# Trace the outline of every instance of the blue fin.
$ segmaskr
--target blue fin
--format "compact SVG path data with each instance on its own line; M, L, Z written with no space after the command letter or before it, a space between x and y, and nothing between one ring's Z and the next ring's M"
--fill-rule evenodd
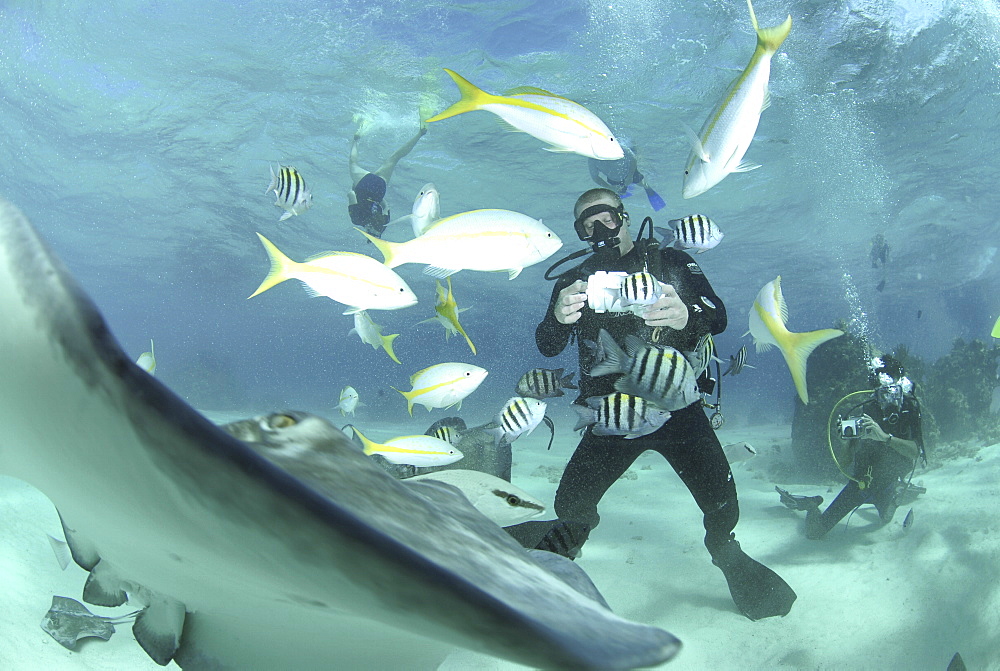
M654 190L648 187L645 187L646 194L650 205L655 211L658 211L665 207L665 202Z

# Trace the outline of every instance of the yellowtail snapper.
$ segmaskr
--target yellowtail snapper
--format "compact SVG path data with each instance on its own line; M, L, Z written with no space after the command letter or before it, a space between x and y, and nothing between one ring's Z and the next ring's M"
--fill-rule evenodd
M564 396L564 389L578 389L572 380L575 373L569 373L563 376L564 368L554 369L535 368L524 374L517 384L516 391L520 396L540 399Z
M624 373L615 383L616 391L642 397L667 410L679 410L701 399L697 386L697 375L691 365L682 353L671 347L658 347L650 345L634 335L625 336L625 352L605 329L601 329L599 334L598 361L593 367L590 374L595 377L616 373Z
M631 439L652 433L664 425L671 415L669 411L663 409L641 397L617 392L611 395L588 397L586 407L576 404L572 405L581 417L574 429L579 430L591 425L593 434L603 436L609 435L622 436Z
M306 186L304 178L293 166L280 166L277 174L270 166L271 182L265 193L272 191L276 194L276 200L274 204L286 210L285 214L280 217L279 221L284 221L292 216L301 214L310 208L312 204L312 194Z
M702 253L715 247L721 242L724 234L714 222L705 215L695 214L678 219L670 220L667 228L658 227L654 230L664 238L660 246L671 247L681 250L695 250L695 253Z

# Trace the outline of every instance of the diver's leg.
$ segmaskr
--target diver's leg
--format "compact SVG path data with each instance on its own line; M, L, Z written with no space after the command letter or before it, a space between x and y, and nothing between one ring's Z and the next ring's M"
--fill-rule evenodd
M822 538L848 514L856 507L866 502L869 496L869 491L859 489L858 483L852 480L845 486L831 504L821 514L817 505L807 511L805 526L805 533L807 538L814 540Z
M693 405L675 412L664 428L654 434L661 440L656 449L666 457L694 497L704 515L705 543L712 557L713 563L721 569L726 579L734 602L741 613L752 620L787 614L797 596L779 575L743 553L733 531L739 519L739 505L731 470L723 450L700 405Z
M557 553L571 558L575 557L601 519L596 508L606 492L644 450L621 437L605 437L595 436L588 430L570 459L561 477L555 498L554 507L558 520L537 524L549 524L542 538L532 547ZM541 530L530 522L517 526L525 528L516 530L508 527L508 532L525 545L527 534Z
M415 146L418 141L428 130L422 124L416 135L412 138L402 147L390 156L383 165L374 172L388 183L392 173L398 161L408 154Z
M352 140L349 158L349 168L352 186L357 184L368 172L359 165L358 158L358 143L360 139L360 134L355 133Z

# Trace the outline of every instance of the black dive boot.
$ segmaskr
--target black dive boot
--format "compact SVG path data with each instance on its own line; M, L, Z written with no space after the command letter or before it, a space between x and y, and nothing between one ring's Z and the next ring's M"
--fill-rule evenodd
M786 616L797 596L792 589L783 579L770 569L749 557L742 551L738 542L732 537L712 552L713 563L721 569L726 579L733 599L740 612L749 619L754 620L775 616Z

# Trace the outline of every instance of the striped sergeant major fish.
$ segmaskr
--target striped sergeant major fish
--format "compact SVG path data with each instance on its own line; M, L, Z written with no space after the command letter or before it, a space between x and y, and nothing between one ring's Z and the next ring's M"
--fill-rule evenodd
M664 237L661 246L672 247L681 250L695 250L695 253L702 253L715 247L721 242L724 234L714 222L705 215L695 214L678 219L668 221L668 228L656 227L655 231Z
M443 425L438 427L432 432L427 434L453 445L458 445L461 440L462 434L455 426Z
M563 376L564 368L554 369L535 368L524 374L519 381L516 388L516 392L519 396L540 399L564 396L564 389L578 389L572 380L575 373L571 372Z
M622 281L621 290L625 305L633 304L650 305L658 300L662 293L660 283L655 276L645 270L626 276Z
M495 442L498 446L502 440L512 443L522 435L530 434L542 421L545 415L546 403L538 399L522 397L511 397L494 419L495 426L489 430L495 436Z
M712 361L721 361L717 358L715 344L711 333L707 333L701 337L693 350L689 352L684 352L698 378L707 370Z
M284 221L292 216L301 214L312 206L312 194L306 186L304 179L295 167L289 166L280 166L277 173L269 166L271 174L271 182L265 193L272 191L276 194L276 200L274 204L286 210L285 214L280 217L279 221Z
M729 366L723 375L737 375L742 371L744 367L749 368L753 368L755 367L746 363L747 349L746 345L743 345L734 357L734 355L730 355L730 361Z
M677 410L688 406L701 398L697 385L697 375L685 356L673 347L658 347L648 344L634 334L625 337L625 352L605 329L601 329L599 335L598 359L590 373L594 377L617 373L623 374L615 383L615 389L623 393L641 397L667 410Z
M586 401L586 407L576 404L572 405L580 417L574 429L579 430L591 425L593 434L603 436L609 435L620 436L631 439L650 434L657 430L669 420L671 413L640 397L618 392L609 395L589 397Z

